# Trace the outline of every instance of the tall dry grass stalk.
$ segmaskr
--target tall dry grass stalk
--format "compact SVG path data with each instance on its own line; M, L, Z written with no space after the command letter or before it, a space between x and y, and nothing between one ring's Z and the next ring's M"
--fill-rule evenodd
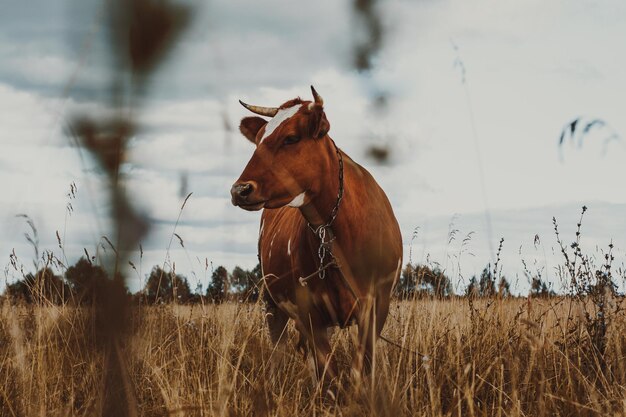
M383 334L405 348L401 349L381 341L377 345L375 373L362 380L349 374L355 334L349 330L336 331L331 339L342 372L336 401L322 395L302 355L295 350L296 334L290 327L288 337L290 346L276 349L269 341L261 305L227 303L220 305L137 307L132 313L133 336L120 348L136 398L139 416L335 416L415 416L508 416L601 415L626 416L626 339L626 321L623 315L616 316L607 330L607 344L603 359L596 357L586 330L582 305L564 297L548 299L473 300L472 310L465 299L405 301L395 303ZM92 416L101 408L102 370L106 362L102 352L94 348L94 323L85 309L69 307L4 306L0 318L0 416ZM623 298L611 302L624 304Z

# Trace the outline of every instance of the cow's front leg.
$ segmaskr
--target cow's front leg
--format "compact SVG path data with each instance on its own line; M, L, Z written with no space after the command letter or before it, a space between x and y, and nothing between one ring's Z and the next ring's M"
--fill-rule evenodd
M316 367L316 375L320 381L328 380L329 381L337 377L338 374L336 362L331 347L326 328L315 329L312 336L310 348L314 358Z
M287 339L287 333L288 315L277 306L272 299L266 299L266 311L265 317L269 332L272 344L275 348L279 344L284 344Z
M307 349L303 352L312 370L317 382L321 387L325 396L328 392L334 393L334 386L333 381L337 378L338 372L337 364L332 351L326 327L322 325L316 325L309 320L308 326L301 321L296 321L296 326L301 335L299 347L304 347L305 343Z
M271 353L268 359L268 364L272 376L279 377L283 371L285 361L284 359L287 354L286 349L288 337L287 332L287 328L289 316L278 307L271 298L267 297L265 301L265 320L268 327L272 348Z

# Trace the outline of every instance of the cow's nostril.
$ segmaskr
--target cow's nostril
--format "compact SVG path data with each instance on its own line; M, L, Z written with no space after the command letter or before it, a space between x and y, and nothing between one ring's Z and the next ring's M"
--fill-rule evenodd
M247 184L243 184L240 189L239 194L243 197L245 197L249 195L253 191L253 187L252 184L248 183Z

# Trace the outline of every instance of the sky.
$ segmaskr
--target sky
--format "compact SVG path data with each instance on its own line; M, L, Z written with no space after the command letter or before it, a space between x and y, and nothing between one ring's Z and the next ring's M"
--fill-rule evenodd
M194 6L192 23L167 60L151 78L149 92L135 113L141 129L132 139L124 168L127 189L135 206L151 220L152 230L142 243L144 255L132 258L139 271L128 271L130 288L137 289L153 265L168 261L194 285L204 285L217 265L254 267L260 214L232 207L229 190L255 149L237 130L240 119L248 115L237 100L272 107L297 96L309 99L311 83L324 98L331 136L343 150L369 170L388 194L404 235L405 260L440 265L458 281L458 289L494 258L501 237L503 241L500 265L518 293L529 288L521 260L538 269L557 290L561 286L554 268L560 261L551 220L556 216L565 244L572 242L583 204L589 207L582 224L582 246L597 257L613 241L617 264L623 263L626 235L625 144L626 122L622 100L626 92L626 3L616 0L495 1L491 0L385 1L376 10L385 34L370 71L357 71L352 64L353 46L365 35L348 2L323 1L299 3L275 0L263 2L216 0ZM102 251L102 236L111 236L104 177L93 160L66 136L64 125L73 115L105 113L111 65L102 3L94 0L37 0L0 5L0 187L0 265L6 265L13 250L26 269L32 268L33 249L23 235L30 230L22 214L28 214L37 228L40 250L51 250L71 264L85 252ZM600 117L607 124L558 144L562 129L578 116L583 124ZM367 156L372 145L390 148L389 160L383 164ZM7 266L1 286L19 276ZM78 187L75 196L69 197L70 183ZM375 105L380 95L386 96L385 106ZM58 248L56 232L62 237L64 251ZM173 235L174 231L184 240L184 249ZM186 193L193 193L180 214Z

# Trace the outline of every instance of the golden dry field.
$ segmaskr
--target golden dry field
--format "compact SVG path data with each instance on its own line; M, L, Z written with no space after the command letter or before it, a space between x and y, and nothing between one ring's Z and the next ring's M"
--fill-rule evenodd
M605 335L606 345L604 357L596 355L580 302L564 297L547 299L477 300L471 303L467 299L395 301L382 335L405 347L401 349L382 340L378 343L373 374L363 379L350 373L354 331L335 331L332 340L342 373L335 400L322 394L301 354L295 349L296 335L291 327L286 348L273 349L268 337L261 304L228 303L217 305L134 307L132 333L118 348L125 365L126 390L134 391L136 416L441 416L626 416L626 321L621 311L611 319ZM6 302L0 313L0 416L84 416L101 414L105 356L96 348L96 328L88 310L65 306L13 306ZM626 305L623 299L613 299L611 303Z

